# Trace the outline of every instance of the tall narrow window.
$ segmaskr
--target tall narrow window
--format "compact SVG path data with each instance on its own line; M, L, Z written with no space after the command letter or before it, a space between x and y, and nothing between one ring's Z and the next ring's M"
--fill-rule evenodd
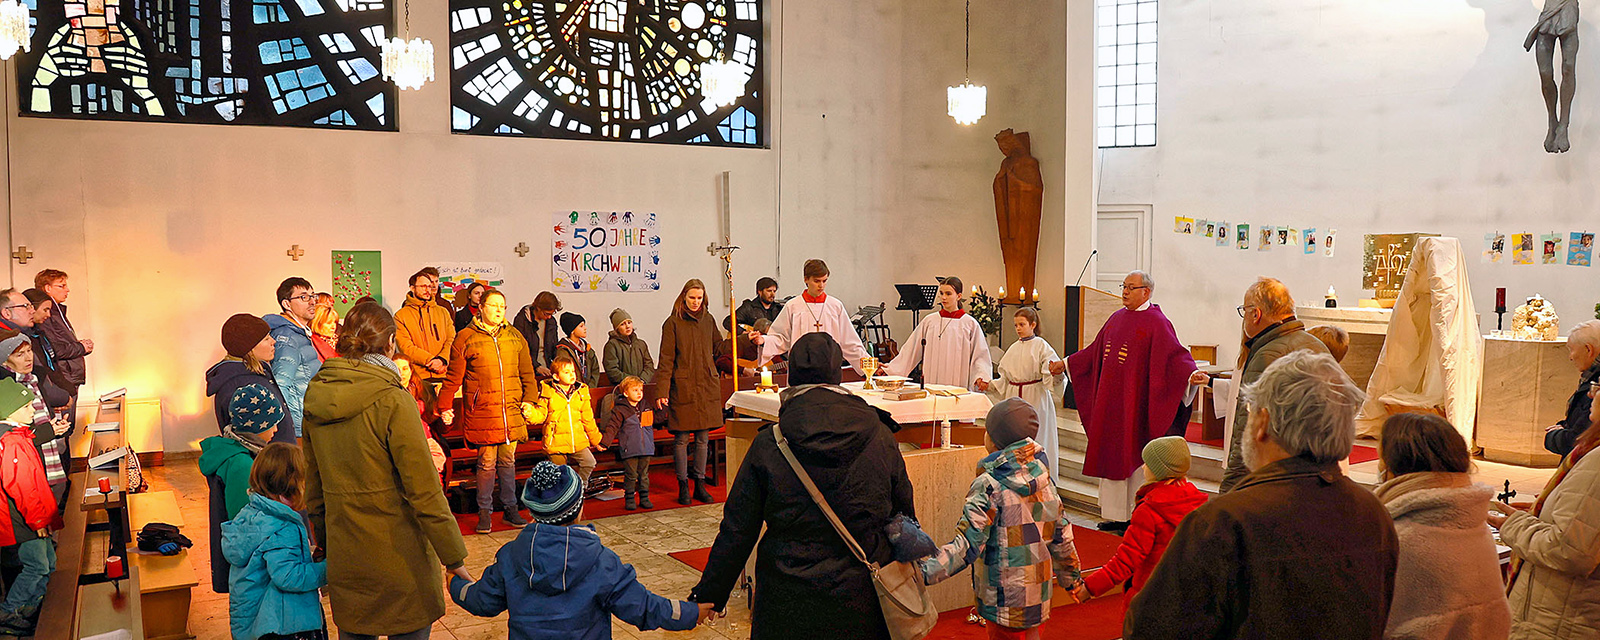
M1157 21L1157 0L1097 0L1097 140L1100 148L1151 146L1156 145Z

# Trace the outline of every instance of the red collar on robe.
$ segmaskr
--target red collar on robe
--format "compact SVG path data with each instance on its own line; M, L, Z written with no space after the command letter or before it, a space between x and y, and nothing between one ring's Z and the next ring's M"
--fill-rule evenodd
M803 300L808 303L822 303L827 300L827 296L825 292L818 296L814 297L807 291L801 293L801 296Z
M958 319L962 317L966 314L966 311L959 309L953 312L951 312L940 309L939 314L941 317L949 319Z

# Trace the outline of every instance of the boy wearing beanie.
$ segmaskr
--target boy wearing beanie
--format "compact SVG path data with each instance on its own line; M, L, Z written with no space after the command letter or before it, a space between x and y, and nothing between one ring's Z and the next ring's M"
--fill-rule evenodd
M630 376L638 377L645 385L651 382L655 373L655 365L648 346L643 339L636 335L633 319L627 311L619 308L612 311L609 318L613 328L605 345L603 355L604 371L610 385L617 385Z
M57 503L47 481L33 430L35 394L13 379L0 379L0 437L0 495L4 496L8 515L0 519L0 546L13 547L22 568L0 603L0 634L22 637L32 635L38 611L57 560L48 528L56 515Z
M920 562L925 583L931 585L943 581L971 565L978 615L988 623L990 638L1038 638L1038 628L1050 617L1052 578L1068 591L1079 588L1081 575L1071 529L1045 464L1044 450L1031 437L1039 431L1039 417L1034 408L1018 397L995 404L985 418L986 446L991 453L980 462L980 475L972 482L954 540L940 548L937 554Z
M575 525L582 508L583 486L573 469L542 461L535 466L521 494L522 504L531 511L533 523L524 527L516 539L503 546L477 582L453 576L449 590L454 602L476 616L491 617L509 609L509 637L513 640L609 640L612 615L642 630L688 631L709 617L713 605L671 600L653 593L639 582L633 567L622 562L616 553L605 547L592 527Z
M1137 492L1137 503L1122 542L1112 559L1101 569L1086 578L1081 591L1074 594L1080 601L1104 595L1118 585L1126 585L1123 597L1124 610L1148 580L1164 553L1182 519L1207 501L1207 496L1186 479L1191 460L1187 441L1178 435L1154 439L1143 448L1142 453L1147 481Z
M567 312L561 315L559 323L566 337L557 343L553 358L565 354L577 365L578 379L591 388L599 387L601 371L598 358L587 341L587 331L585 318L579 314Z

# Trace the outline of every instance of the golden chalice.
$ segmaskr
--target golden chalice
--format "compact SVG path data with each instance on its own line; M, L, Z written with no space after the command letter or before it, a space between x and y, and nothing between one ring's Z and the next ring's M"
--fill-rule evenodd
M864 389L869 390L874 388L872 380L875 373L879 370L880 362L878 358L871 356L866 356L862 358L862 368L865 376Z

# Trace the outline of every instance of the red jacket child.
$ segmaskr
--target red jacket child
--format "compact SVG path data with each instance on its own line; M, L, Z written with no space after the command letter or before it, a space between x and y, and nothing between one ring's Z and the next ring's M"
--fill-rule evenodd
M34 530L44 529L53 522L56 512L56 502L47 481L32 428L0 421L0 428L10 428L0 436L0 490L9 501L13 503L27 525ZM18 534L13 530L12 517L0 517L0 547L18 544Z
M1173 436L1154 440L1145 447L1144 454L1147 469L1154 479L1138 490L1136 507L1122 542L1112 558L1098 571L1085 577L1085 586L1092 596L1104 595L1117 585L1127 583L1123 599L1125 608L1148 580L1162 557L1182 519L1207 501L1208 497L1185 478L1189 465L1188 447L1181 437Z

